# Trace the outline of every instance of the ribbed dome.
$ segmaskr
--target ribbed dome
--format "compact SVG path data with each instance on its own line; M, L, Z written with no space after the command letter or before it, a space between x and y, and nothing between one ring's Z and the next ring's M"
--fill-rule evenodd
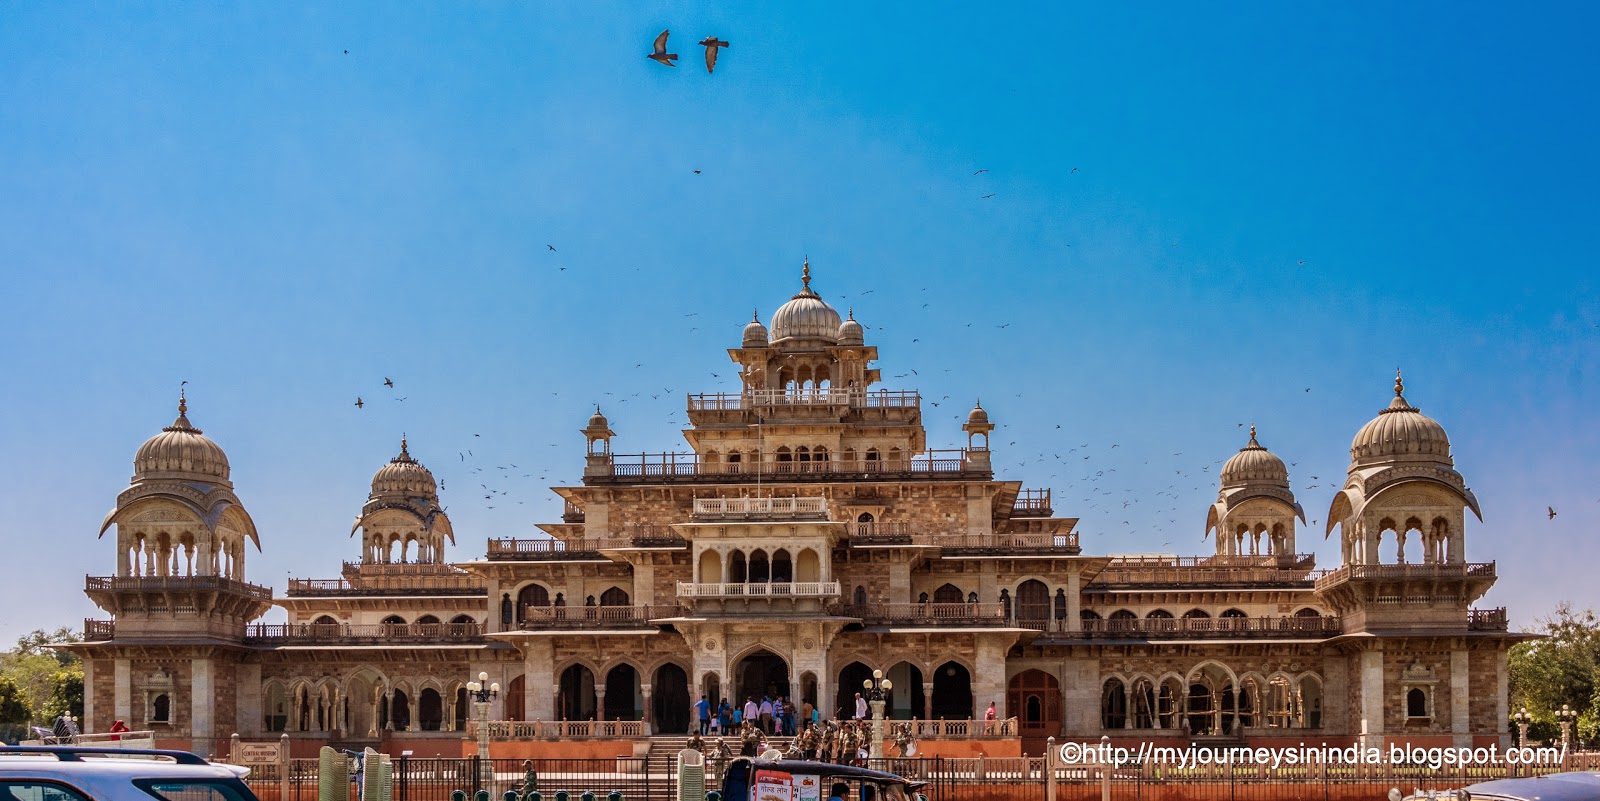
M1221 473L1221 482L1225 487L1249 484L1265 484L1287 488L1289 484L1287 468L1282 460L1259 444L1256 438L1256 427L1252 425L1248 444L1224 464Z
M1419 409L1410 406L1403 396L1403 383L1397 371L1395 386L1395 397L1387 407L1358 431L1351 444L1352 465L1361 466L1376 462L1399 460L1438 461L1452 465L1449 439L1442 425L1421 413Z
M758 313L753 313L753 320L744 327L742 339L742 348L754 348L765 347L769 340L768 330L759 320Z
M597 405L595 413L588 419L588 428L593 429L604 429L608 427L608 420L601 412Z
M225 453L219 446L191 424L186 416L186 400L180 392L179 415L175 422L141 445L135 455L135 479L167 476L227 482L230 474L230 466Z
M430 471L411 457L407 449L406 439L402 438L400 453L375 473L371 486L373 495L396 494L410 497L421 496L436 497L437 487L434 477Z
M848 317L839 327L837 334L837 344L844 346L859 346L864 344L864 333L862 325L853 319L853 310L851 310Z
M774 342L789 338L818 339L832 343L837 341L841 320L837 312L809 287L810 276L808 261L803 269L803 289L777 310L773 315L769 341Z
M967 419L967 425L988 425L990 421L987 412L981 406L979 401L971 411Z

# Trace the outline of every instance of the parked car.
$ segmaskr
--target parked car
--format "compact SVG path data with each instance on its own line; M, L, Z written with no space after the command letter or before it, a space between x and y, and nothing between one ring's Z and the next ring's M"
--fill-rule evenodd
M250 769L238 766L209 762L194 754L180 751L76 746L0 746L0 801L183 801L259 801L242 780Z
M1534 777L1499 779L1480 782L1452 792L1443 792L1414 794L1408 798L1417 801L1439 799L1449 799L1453 801L1600 801L1600 772L1581 771L1550 774ZM1395 790L1391 795L1391 800L1401 794Z

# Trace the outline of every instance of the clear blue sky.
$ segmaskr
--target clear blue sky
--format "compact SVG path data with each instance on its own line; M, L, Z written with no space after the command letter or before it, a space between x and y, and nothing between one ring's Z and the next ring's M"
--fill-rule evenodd
M5 548L0 639L98 614L81 594L83 575L113 572L115 549L94 532L130 476L133 450L171 420L178 382L189 380L192 419L228 451L238 492L260 527L264 553L249 555L248 577L282 591L286 576L330 577L359 553L348 526L401 434L443 481L463 560L481 555L486 536L527 536L560 511L549 485L577 482L583 422L598 400L611 418L621 453L681 448L684 393L734 389L726 353L755 306L765 318L797 288L801 258L810 255L818 291L842 310L852 306L881 355L888 386L924 392L930 446L960 445L959 419L978 395L995 418L998 473L1055 489L1057 514L1081 516L1086 550L1198 552L1218 462L1242 446L1249 421L1286 462L1309 519L1300 544L1330 566L1339 550L1319 533L1354 432L1388 402L1394 367L1405 366L1410 400L1444 424L1487 521L1468 528L1468 558L1500 561L1501 581L1488 599L1524 624L1565 598L1590 606L1600 518L1600 279L1594 257L1599 180L1593 5L1470 3L1335 4L610 4L461 4L9 4L0 15L0 336L0 516ZM480 465L519 464L491 508L458 453L471 447ZM663 27L683 60L673 70L643 58ZM715 75L705 74L697 38L729 39Z

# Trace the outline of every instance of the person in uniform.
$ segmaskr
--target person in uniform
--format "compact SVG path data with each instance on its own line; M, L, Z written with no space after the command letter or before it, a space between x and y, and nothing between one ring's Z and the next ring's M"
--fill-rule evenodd
M760 732L753 721L745 720L741 736L741 755L751 757L759 756L761 737Z

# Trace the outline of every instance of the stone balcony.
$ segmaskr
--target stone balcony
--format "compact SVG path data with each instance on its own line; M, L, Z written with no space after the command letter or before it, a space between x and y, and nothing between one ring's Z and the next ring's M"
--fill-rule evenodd
M523 608L518 627L524 630L540 630L549 629L572 630L654 629L655 620L680 616L684 610L676 605L590 606L538 606L530 605Z
M1016 626L1042 630L1046 639L1146 640L1218 640L1327 639L1343 633L1339 617L1328 615L1303 616L1266 616L1262 617L1086 619L1078 621L1076 628L1069 628L1065 619L1015 619Z
M814 455L809 462L787 454L770 453L763 459L742 461L704 460L696 452L678 453L606 454L594 456L583 481L589 485L687 483L716 484L741 484L780 478L787 483L856 480L885 480L890 481L972 479L992 479L988 450L945 449L893 456L885 454L875 459L861 453L850 459L840 454Z
M468 623L354 624L325 623L257 624L247 627L244 638L246 644L265 646L307 645L335 647L354 645L480 644L485 642L480 624Z
M897 627L969 627L982 626L1007 627L1011 625L1003 604L999 603L897 603L835 604L828 611L835 616L857 618L867 625Z
M824 521L829 520L829 509L825 497L809 497L704 498L696 498L693 503L692 518L697 522L741 521L789 521L793 520Z
M836 581L821 582L734 583L711 583L677 582L677 597L687 599L825 599L840 596L840 584Z

